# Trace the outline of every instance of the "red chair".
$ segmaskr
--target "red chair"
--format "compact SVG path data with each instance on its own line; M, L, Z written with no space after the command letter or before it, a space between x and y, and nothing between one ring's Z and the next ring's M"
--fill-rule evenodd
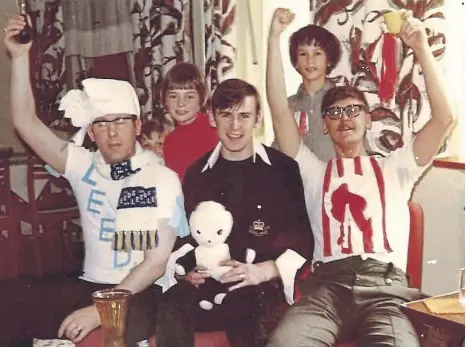
M17 277L19 274L19 248L20 248L18 236L19 226L19 221L17 220L14 208L10 183L10 163L9 161L13 153L12 148L6 148L4 149L0 149L0 279Z
M408 252L407 272L411 287L420 288L422 275L423 241L424 237L423 214L422 207L417 203L413 202L409 202L410 220L410 232ZM229 347L228 339L223 331L216 331L205 333L196 333L195 338L195 347ZM100 329L96 329L81 342L76 345L79 347L99 347L101 342L101 334ZM356 343L351 342L336 345L336 347L356 347ZM155 336L150 339L151 346L156 346L155 341Z
M424 235L424 217L422 208L420 204L415 202L409 201L410 221L410 232L408 249L407 270L406 272L408 275L410 287L414 288L421 289L422 281L423 257Z
M59 272L67 262L66 257L74 256L70 249L69 234L71 229L76 234L81 230L72 222L79 219L79 211L76 200L68 183L65 178L52 176L45 168L45 163L38 158L32 156L27 158L27 176L28 202L19 203L17 208L21 211L19 219L31 225L31 231L27 233L21 233L23 272L27 273L31 272L39 277L48 272ZM38 192L38 186L43 186L42 190ZM81 239L76 235L75 240Z

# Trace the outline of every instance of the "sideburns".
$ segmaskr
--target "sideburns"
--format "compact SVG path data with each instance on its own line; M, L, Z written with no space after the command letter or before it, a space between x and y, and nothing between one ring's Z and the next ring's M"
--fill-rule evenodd
M258 114L255 116L255 123L256 125L260 125L260 118Z

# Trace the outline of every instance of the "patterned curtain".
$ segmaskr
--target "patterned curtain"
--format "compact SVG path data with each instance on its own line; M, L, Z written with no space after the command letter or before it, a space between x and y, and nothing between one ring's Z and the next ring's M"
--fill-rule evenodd
M159 102L161 85L164 74L177 62L186 61L191 62L193 58L190 27L190 5L188 0L135 0L131 12L134 29L133 35L134 49L134 84L138 93L144 117L148 119L157 116L163 116L163 105Z
M89 77L115 78L129 80L135 87L139 97L144 119L164 112L159 100L161 80L165 72L178 61L192 61L192 48L190 28L190 0L29 0L28 9L37 34L31 53L31 66L33 87L37 104L38 116L50 127L71 130L71 126L58 110L59 101L68 90L77 86L82 79Z
M212 94L217 85L226 78L234 73L234 69L236 57L236 51L234 41L236 40L234 27L236 14L236 0L204 0L204 23L205 29L204 33L205 51L205 73L207 85Z
M81 80L88 77L116 78L129 80L135 87L139 97L144 119L161 116L165 113L159 99L161 82L166 71L176 63L182 61L193 61L193 47L191 27L192 16L191 12L192 6L203 6L205 26L204 46L205 54L205 73L209 87L213 90L226 75L233 73L235 57L234 36L234 24L237 0L172 0L28 0L28 8L37 36L31 52L31 66L33 87L37 103L37 111L40 118L51 127L67 130L71 130L71 126L58 110L59 101L66 91L79 85Z
M28 7L28 13L30 14L32 23L36 31L36 36L30 54L31 75L31 80L35 96L37 113L39 117L43 122L52 127L59 127L63 124L58 109L59 99L65 94L65 58L63 28L63 13L60 4L60 0L29 0Z
M421 69L411 49L397 39L398 61L398 74L394 98L388 103L381 103L378 96L380 86L382 63L383 13L388 10L410 9L414 16L424 22L427 30L429 43L436 58L441 61L445 50L446 42L442 7L445 0L343 0L339 1L325 0L310 0L314 15L314 23L323 26L335 34L341 41L343 50L341 60L330 76L338 85L352 85L364 91L370 105L373 124L372 129L368 134L369 145L373 151L385 155L401 146L413 136L430 119L430 111Z

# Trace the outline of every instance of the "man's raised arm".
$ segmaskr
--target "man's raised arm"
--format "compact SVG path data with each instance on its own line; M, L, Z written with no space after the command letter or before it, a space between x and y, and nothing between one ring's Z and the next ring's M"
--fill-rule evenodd
M48 164L60 173L64 173L66 164L67 154L67 142L58 137L37 117L34 98L32 91L30 79L29 56L29 51L31 47L31 43L23 44L16 43L15 37L26 24L22 16L17 15L11 18L6 29L4 41L7 48L11 56L12 61L11 80L10 85L12 120L15 128L26 143Z
M432 53L427 40L427 35L422 22L415 18L408 12L405 18L400 35L401 39L410 47L412 48L421 66L425 81L426 89L431 109L432 117L419 132L414 140L413 147L415 157L418 165L423 166L429 163L438 152L445 140L450 134L456 123L456 118L450 105L444 85L442 81L436 60Z
M297 156L301 140L297 125L292 112L288 105L280 45L280 37L285 28L293 21L294 15L287 9L277 8L274 13L271 24L268 40L268 48L266 74L266 89L267 99L270 107L274 130L279 149L284 153L293 158Z

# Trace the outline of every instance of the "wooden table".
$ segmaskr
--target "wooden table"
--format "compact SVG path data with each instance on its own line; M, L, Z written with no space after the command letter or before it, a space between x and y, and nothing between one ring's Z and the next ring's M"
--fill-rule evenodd
M460 311L453 313L446 313L447 308L455 307L458 299L458 292L454 292L420 300L404 304L401 308L404 313L408 316L417 332L420 337L421 347L459 347L464 346L465 326L465 320L464 307L460 307ZM445 310L442 309L442 305L445 305ZM437 309L433 309L435 305Z

